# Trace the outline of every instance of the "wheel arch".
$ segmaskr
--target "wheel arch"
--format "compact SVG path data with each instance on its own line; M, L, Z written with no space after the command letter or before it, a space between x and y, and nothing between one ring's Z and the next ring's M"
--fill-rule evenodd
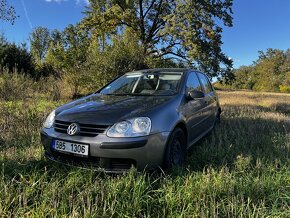
M183 130L184 134L185 134L187 146L186 144L187 148L188 146L188 131L186 125L184 121L180 121L176 123L173 127L171 131L171 133L177 128L181 128L179 129Z
M186 151L188 146L188 133L186 125L183 121L180 121L176 123L171 130L167 141L166 144L164 151L163 160L163 166L165 166L166 169L167 167L166 162L165 163L164 161L166 161L166 156L168 154L169 150L167 149L169 149L169 145L173 132L177 129L181 129L185 136L185 140L186 144L184 148L183 146L183 148L186 155Z

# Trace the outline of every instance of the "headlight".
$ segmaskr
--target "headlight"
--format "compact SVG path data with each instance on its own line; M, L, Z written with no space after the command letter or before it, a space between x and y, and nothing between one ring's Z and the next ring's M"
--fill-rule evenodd
M43 124L43 127L46 128L51 128L54 122L55 118L55 110L51 112L48 116Z
M140 117L136 118L120 122L113 125L107 132L107 136L110 137L133 137L144 136L149 135L151 128L151 122L150 118L146 117Z

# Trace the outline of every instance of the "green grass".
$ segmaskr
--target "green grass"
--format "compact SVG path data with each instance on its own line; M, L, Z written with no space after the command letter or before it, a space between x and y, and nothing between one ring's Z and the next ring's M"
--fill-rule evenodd
M61 103L38 101L34 103L8 102L0 101L0 216L9 217L150 217L290 217L290 109L290 96L281 94L241 92L219 92L224 111L221 125L205 138L190 149L187 160L183 167L166 174L160 173L137 173L133 168L129 173L114 176L96 172L92 170L83 170L52 163L42 157L43 149L39 141L39 128L44 117L51 109Z

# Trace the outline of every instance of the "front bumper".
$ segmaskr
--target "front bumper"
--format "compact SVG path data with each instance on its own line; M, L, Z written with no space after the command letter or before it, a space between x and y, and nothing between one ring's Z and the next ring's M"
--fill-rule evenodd
M57 162L85 167L92 167L99 170L109 172L121 172L129 169L133 165L140 171L146 169L152 169L162 165L165 149L169 135L169 132L163 132L143 137L129 138L109 138L104 134L100 134L94 137L72 136L63 133L55 132L53 128L41 130L41 141L45 149L45 156L49 159ZM52 149L52 143L54 139L79 143L90 145L88 157L81 157L70 154L58 152Z

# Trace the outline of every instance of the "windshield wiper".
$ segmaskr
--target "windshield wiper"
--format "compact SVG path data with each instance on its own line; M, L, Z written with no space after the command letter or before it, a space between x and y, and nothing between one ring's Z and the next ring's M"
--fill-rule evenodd
M126 96L131 94L122 94L116 93L112 94L114 93L108 93L110 94L105 94L105 95L118 96Z
M127 95L136 96L152 96L152 94L140 93L132 93Z
M177 94L179 92L172 90L171 90L167 93L122 93L124 94L118 93L112 93L106 94L104 95L119 96L169 96Z

